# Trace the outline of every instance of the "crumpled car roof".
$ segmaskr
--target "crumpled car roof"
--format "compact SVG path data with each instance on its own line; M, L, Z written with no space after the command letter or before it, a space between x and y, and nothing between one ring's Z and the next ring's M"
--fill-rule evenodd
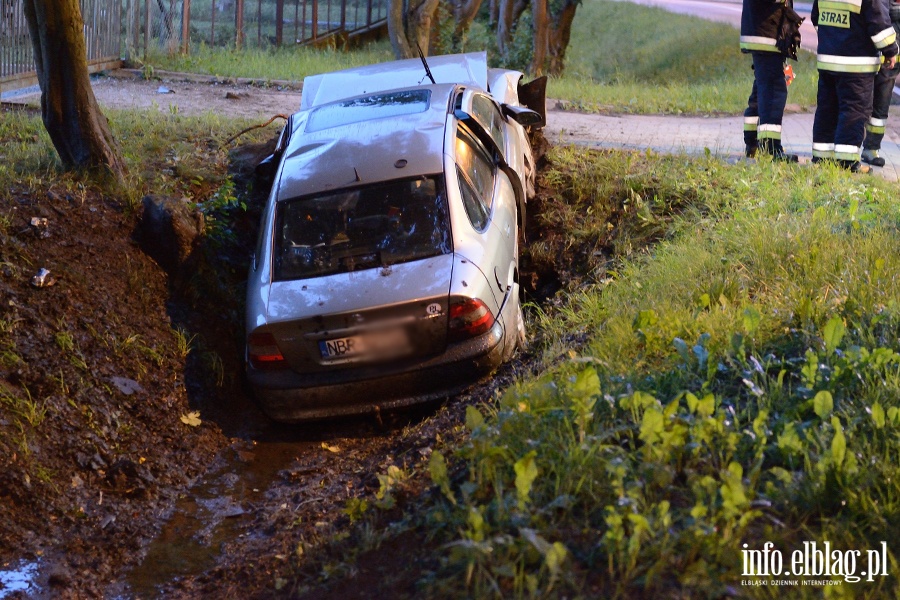
M451 84L422 86L413 89L429 90L431 96L427 111L388 118L380 118L308 132L306 127L311 111L297 113L296 132L285 152L284 167L278 187L278 200L285 200L319 192L388 180L441 173L443 169L443 145L449 99L456 86Z

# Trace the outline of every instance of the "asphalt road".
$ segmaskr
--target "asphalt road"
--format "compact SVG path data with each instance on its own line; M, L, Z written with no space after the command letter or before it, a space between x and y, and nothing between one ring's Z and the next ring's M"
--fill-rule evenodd
M671 12L695 16L714 21L726 23L738 28L740 27L742 4L741 0L616 0L630 2L644 5L657 6ZM809 18L812 2L794 2L794 8L800 15L806 17L806 21L801 25L801 47L812 52L817 50L817 34Z

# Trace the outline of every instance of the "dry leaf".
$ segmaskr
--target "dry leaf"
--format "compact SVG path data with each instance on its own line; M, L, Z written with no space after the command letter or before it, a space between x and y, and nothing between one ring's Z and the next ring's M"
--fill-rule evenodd
M334 453L338 453L341 449L337 446L331 446L324 442L322 442L321 445L322 448L327 450L330 452Z
M192 411L180 417L181 422L192 427L196 427L201 425L202 421L199 417L201 412L197 411Z

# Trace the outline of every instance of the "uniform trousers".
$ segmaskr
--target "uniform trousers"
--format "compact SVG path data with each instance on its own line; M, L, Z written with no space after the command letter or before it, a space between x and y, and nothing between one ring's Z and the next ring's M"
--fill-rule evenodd
M833 159L849 163L858 162L862 144L865 136L865 127L871 113L873 104L874 73L838 73L830 71L819 70L817 105L813 126L813 159Z
M771 139L777 148L781 148L781 133L784 110L788 93L784 73L784 57L778 52L752 52L754 79L753 85L747 108L744 113L744 140L748 148L756 147L760 140Z

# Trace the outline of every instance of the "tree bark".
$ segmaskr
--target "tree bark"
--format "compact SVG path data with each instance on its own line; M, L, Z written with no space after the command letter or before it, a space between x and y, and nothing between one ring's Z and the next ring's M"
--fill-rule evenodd
M455 22L454 35L453 33L454 52L458 49L463 37L468 30L475 18L482 4L483 0L455 0L453 3L453 14Z
M500 0L497 25L497 38L498 48L501 55L505 55L509 49L509 45L512 40L513 33L520 18L529 5L528 0Z
M388 10L387 20L389 37L396 59L404 59L413 57L409 41L406 34L406 29L404 25L404 4L403 0L390 0Z
M499 0L497 28L497 41L498 49L501 55L507 54L509 44L512 38L512 32L514 24L513 13L514 4L515 0Z
M550 24L548 4L548 0L533 0L532 5L533 27L533 46L532 63L529 71L534 75L539 76L545 74L546 65L549 43L549 32Z
M551 29L549 37L549 50L548 71L550 75L557 76L563 73L565 65L565 54L570 41L571 31L579 0L567 0L560 13L554 20L554 27Z
M41 107L43 123L64 166L69 169L105 168L119 180L123 179L126 169L106 119L97 104L88 76L83 20L78 0L24 0L24 11L33 45L36 70L41 92Z
M430 41L434 16L439 4L439 0L422 0L411 12L411 17L409 21L410 32L409 37L414 39L422 50L423 54L428 55L430 46ZM414 56L418 56L418 49L414 49L415 51Z
M433 19L440 0L412 0L406 12L404 13L403 0L390 0L387 19L389 35L396 59L414 58L418 56L417 42L424 54L428 54Z

